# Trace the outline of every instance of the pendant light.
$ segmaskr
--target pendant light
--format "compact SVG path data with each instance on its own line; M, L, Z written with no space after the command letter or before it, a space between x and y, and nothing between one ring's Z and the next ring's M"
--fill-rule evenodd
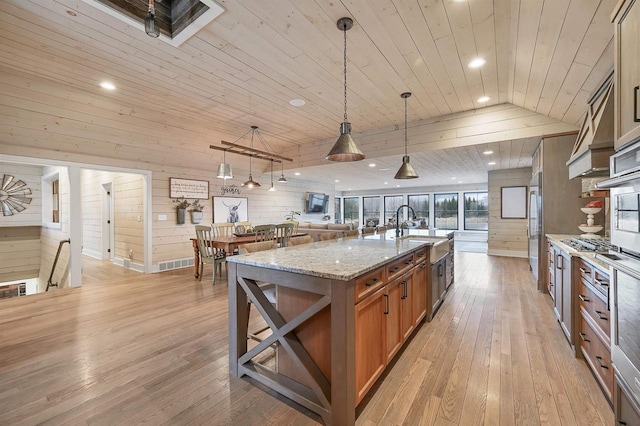
M145 32L151 37L155 38L159 37L160 33L159 27L157 22L155 18L155 9L154 0L149 0L148 13L145 19Z
M229 179L233 178L233 176L232 172L231 165L226 162L226 150L227 152L226 148L223 152L223 163L220 163L218 167L218 171L217 176L219 178L225 179Z
M267 190L271 192L277 191L276 190L275 186L274 188L273 177L273 159L271 159L271 184L269 189Z
M257 182L253 180L252 175L252 155L249 156L250 160L250 168L249 179L241 185L244 187L247 187L248 189L252 189L255 187L260 187L261 185ZM256 126L251 126L251 149L253 152L253 145L254 135L258 127Z
M278 180L279 183L287 183L287 179L284 176L284 171L283 167L284 162L282 160L281 162L281 175L279 179Z
M405 108L405 120L404 143L404 155L402 161L403 162L400 168L394 177L394 179L413 179L419 177L417 173L413 167L410 163L410 159L407 150L407 98L411 96L411 92L406 92L401 94L401 96L404 100Z
M346 31L352 28L353 22L352 18L344 17L337 20L337 26L344 34L344 120L340 127L340 136L329 153L326 157L326 160L343 162L352 161L359 161L364 159L365 155L357 146L351 135L351 123L348 122L347 113L347 42Z

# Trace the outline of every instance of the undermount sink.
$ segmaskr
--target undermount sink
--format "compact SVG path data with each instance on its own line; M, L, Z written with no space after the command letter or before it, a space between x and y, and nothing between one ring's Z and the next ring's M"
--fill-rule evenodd
M398 240L405 240L421 242L429 242L433 243L430 252L430 263L433 264L437 262L441 258L449 253L449 240L444 237L437 237L422 235L407 235L405 236L398 237Z

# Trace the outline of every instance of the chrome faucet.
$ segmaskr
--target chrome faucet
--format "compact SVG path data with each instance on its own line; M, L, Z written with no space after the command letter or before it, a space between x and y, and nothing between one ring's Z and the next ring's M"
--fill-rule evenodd
M413 212L413 220L415 220L416 216L415 212L413 208L407 204L408 205L402 205L397 209L396 216L396 238L397 238L402 235L403 236L404 235L403 228L401 231L401 226L399 222L399 214L402 208L406 207Z

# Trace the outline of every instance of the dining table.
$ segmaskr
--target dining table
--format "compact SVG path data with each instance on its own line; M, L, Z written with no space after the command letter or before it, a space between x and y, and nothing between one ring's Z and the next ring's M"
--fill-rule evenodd
M255 234L243 234L241 235L235 235L214 237L211 241L214 248L223 249L227 255L233 255L238 247L243 244L256 242L256 238ZM199 279L199 270L200 258L197 240L197 238L190 238L194 252L194 277ZM305 233L299 233L291 237L303 236L308 235Z

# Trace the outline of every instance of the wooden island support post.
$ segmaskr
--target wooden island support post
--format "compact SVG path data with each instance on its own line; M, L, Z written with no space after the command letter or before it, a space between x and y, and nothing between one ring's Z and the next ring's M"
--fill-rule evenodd
M426 316L429 294L428 288L430 280L428 270L430 242L343 239L282 248L228 258L229 306L229 372L238 378L247 375L320 415L326 425L355 425L355 409L408 337ZM273 333L251 347L248 343L249 308L259 311ZM278 352L277 360L263 363L258 355L275 344ZM273 305L261 289L276 286L277 301Z

